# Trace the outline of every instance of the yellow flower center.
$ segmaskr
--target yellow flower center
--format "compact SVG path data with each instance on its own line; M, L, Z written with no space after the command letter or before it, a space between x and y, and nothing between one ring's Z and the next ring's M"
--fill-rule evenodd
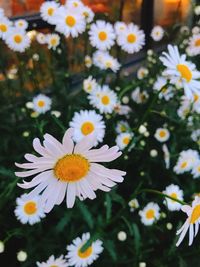
M183 169L186 168L188 163L186 161L182 163L180 167Z
M159 135L162 139L163 138L166 136L166 132L163 130L162 129L159 133Z
M18 24L21 28L24 24L21 20Z
M192 73L188 67L186 65L182 64L178 64L177 67L177 69L181 75L182 79L183 78L188 82L190 82L192 78Z
M54 173L56 177L60 180L64 182L75 182L80 180L87 175L88 172L90 168L90 165L87 159L82 156L78 154L67 154L62 158L58 160L54 168Z
M60 267L57 265L52 265L49 267Z
M88 18L89 17L89 13L86 11L84 11L83 14L85 18Z
M24 212L29 215L34 215L32 214L36 213L37 209L37 206L35 202L34 201L31 201L27 202L24 206Z
M103 31L99 32L99 36L98 34L100 40L103 41L105 41L107 38L107 33Z
M105 95L106 96L103 96L101 100L104 105L108 105L110 102L110 98L109 97Z
M78 7L78 3L76 2L73 3L74 7Z
M200 215L200 204L198 205L194 208L192 213L191 216L190 223L193 224L199 219Z
M81 128L81 131L83 135L87 135L93 132L94 130L94 124L88 121L84 123L83 124Z
M107 64L105 64L107 68L111 68L112 67L112 63L109 61L107 62L105 63Z
M174 198L175 199L177 199L177 194L175 192L170 195L170 196ZM170 200L174 202L176 201L174 200Z
M52 38L50 41L50 42L52 46L56 46L57 44L57 39L56 38Z
M91 246L88 248L86 248L88 249L83 252L82 253L80 248L78 251L78 256L83 259L85 259L89 257L92 253L93 250Z
M195 42L195 46L200 46L200 39L197 39Z
M69 27L73 27L76 23L76 19L72 16L68 15L70 16L67 16L65 21L66 23Z
M122 125L120 127L121 132L126 132L126 126Z
M0 24L0 31L3 32L7 32L8 27L6 27L8 26L4 24Z
M167 90L168 89L164 87L162 90L162 91L164 94Z
M41 108L45 106L45 101L41 100L38 101L38 106Z
M149 219L153 219L155 216L155 211L153 209L149 209L146 213L146 218Z
M127 41L130 43L135 43L135 42L137 38L135 34L129 34L127 37Z
M128 145L130 141L130 138L128 137L126 137L123 139L123 143L126 145Z
M47 12L49 16L53 16L54 12L54 8L50 7L51 8L48 8Z
M21 43L23 39L21 35L18 34L14 36L14 41L18 44L20 44Z
M194 102L197 102L199 100L199 96L196 94L194 94Z

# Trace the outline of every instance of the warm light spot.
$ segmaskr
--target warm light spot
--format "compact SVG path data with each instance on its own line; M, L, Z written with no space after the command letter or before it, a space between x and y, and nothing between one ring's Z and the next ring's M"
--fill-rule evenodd
M108 96L104 95L101 99L101 101L104 105L108 105L110 102L110 98Z
M194 102L197 102L199 100L199 96L196 94L194 94Z
M58 160L54 168L54 173L56 177L60 180L64 182L75 182L80 180L86 176L89 170L90 166L90 165L87 159L82 156L78 154L68 154L70 155L66 155L62 158Z
M91 246L88 248L83 252L82 253L80 248L78 251L78 256L83 259L85 259L89 257L92 253L93 249L92 250L92 246Z
M51 8L48 8L47 12L49 16L53 16L54 12L54 8L50 7Z
M127 41L130 43L135 43L135 42L137 38L135 34L129 34L127 37Z
M107 38L107 33L103 31L101 31L100 33L99 31L98 37L99 35L99 39L102 41L105 41Z
M194 208L192 213L191 216L190 223L193 224L200 218L200 204L198 205Z
M81 128L81 131L83 135L87 135L93 132L94 130L94 124L88 121L84 123L83 124Z
M197 39L195 42L195 46L200 46L200 39Z
M8 28L7 25L3 24L0 24L0 31L3 32L7 32Z
M149 209L146 213L146 218L149 219L153 219L155 216L155 211L153 209Z
M186 161L182 163L180 167L183 169L187 167L188 163Z
M188 67L186 65L182 64L178 64L177 67L177 69L181 75L182 79L183 78L188 82L190 82L192 78L192 73Z
M24 212L29 215L34 215L32 214L36 213L37 209L37 206L35 202L34 201L31 201L27 202L24 206Z
M45 101L41 100L39 100L38 103L37 103L40 108L44 107L45 105Z
M66 23L69 27L73 27L76 23L76 19L72 16L68 15L70 16L67 16L65 21Z
M21 43L23 39L21 35L18 34L14 36L14 41L18 44L20 44Z
M56 38L52 38L50 41L50 42L52 46L56 46L57 44L58 43Z
M123 143L126 145L128 145L130 141L130 138L128 137L126 137L123 139Z
M159 136L162 138L164 138L166 135L166 131L162 130L159 132Z

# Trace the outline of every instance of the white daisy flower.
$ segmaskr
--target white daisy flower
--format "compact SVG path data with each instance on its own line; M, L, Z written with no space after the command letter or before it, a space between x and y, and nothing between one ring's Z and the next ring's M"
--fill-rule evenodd
M160 26L154 26L151 32L151 36L154 41L158 41L162 40L162 39L164 35L164 29Z
M199 92L197 93L196 93L193 95L194 97L192 104L192 109L193 111L198 113L199 115L200 113L200 92Z
M188 217L182 227L178 230L176 234L179 235L180 235L178 240L176 244L176 246L179 246L183 240L188 230L189 230L189 246L192 245L194 237L197 235L199 229L200 217L200 199L197 195L192 203L192 206L187 205L183 205L181 209L182 209L182 211L186 213Z
M91 245L83 252L81 250L84 245L90 238L90 233L84 233L81 238L79 237L78 237L72 241L72 244L67 246L67 249L68 253L66 256L66 257L68 261L68 266L82 267L86 267L90 265L96 260L97 260L99 256L103 251L102 241L98 240L93 241Z
M21 52L21 53L25 51L30 45L30 39L26 33L22 30L16 28L12 28L7 35L5 41L9 48L14 51Z
M86 55L84 60L85 64L86 67L89 68L91 67L93 62L92 63L92 58L90 56Z
M168 148L166 144L163 144L162 148L164 155L164 159L166 167L166 169L169 169L170 165L170 153Z
M96 48L100 50L109 50L114 44L115 37L115 33L112 25L109 23L105 21L101 20L97 20L95 24L94 22L91 26L89 33L89 37L91 45Z
M199 159L199 155L197 151L190 149L186 150L185 150L180 153L178 160L174 168L175 173L180 174L184 173L185 172L191 171L193 167L194 167L196 163Z
M95 79L91 76L88 77L88 78L83 81L83 90L87 93L89 94L93 92L98 88L98 84L96 80L97 79Z
M178 200L183 201L183 191L178 187L180 186L172 184L168 186L167 186L163 192L165 194ZM164 203L170 211L176 211L180 210L182 205L179 203L171 199L167 198L165 198Z
M192 169L192 172L193 178L199 178L200 176L200 160L197 160L194 165Z
M127 29L127 25L123 22L118 21L118 22L115 23L114 26L115 31L117 35L123 34L126 29Z
M36 265L37 263L37 267L67 267L69 266L65 259L64 260L64 256L62 254L59 258L55 258L54 254L53 256L52 254L47 261L48 262L41 262L43 263L37 262Z
M144 67L140 67L137 71L137 78L141 80L141 79L145 78L148 74L149 73L148 69Z
M162 99L164 98L167 102L168 101L174 96L173 87L168 85L169 86L165 86L167 83L167 79L161 76L159 76L155 82L153 86L153 90L158 91L162 90L159 94L159 98Z
M85 6L81 9L83 10L81 11L83 16L84 16L87 23L91 23L93 21L94 17L94 12L91 10L92 9L87 6Z
M40 10L41 16L43 20L48 22L50 24L54 24L52 25L56 24L56 13L60 5L54 1L46 1L41 5Z
M119 69L121 65L116 58L112 57L108 52L96 51L93 55L93 64L102 70L105 70L110 69L114 72L117 72Z
M191 135L191 139L195 142L199 142L200 140L200 129L196 129L198 130L194 130Z
M20 20L16 20L14 23L14 25L17 29L18 28L22 30L26 30L28 27L28 22L27 21L23 19L18 19Z
M157 140L157 141L161 142L165 142L169 140L170 136L170 133L168 129L164 128L158 128L155 133L154 136Z
M200 34L196 34L192 36L189 40L189 47L188 47L190 51L189 52L190 55L194 56L200 54Z
M133 110L127 105L123 105L120 103L118 101L114 107L114 110L117 114L122 115L126 115L128 118L129 113Z
M135 88L133 92L132 91L131 96L132 100L138 104L142 104L146 102L148 100L149 96L147 92L145 91L141 91L139 87L138 87L136 88Z
M143 30L140 30L138 26L132 23L130 23L127 27L124 32L119 35L118 34L117 41L118 45L121 46L122 50L123 50L128 53L131 54L135 53L141 50L145 43L145 36Z
M52 49L55 50L60 43L60 38L58 34L52 33L54 34L47 34L46 37L46 42L48 45L48 49Z
M185 119L187 115L188 115L191 110L191 100L190 100L184 96L182 96L181 99L181 104L178 110L177 111L178 116L183 119Z
M126 132L128 132L130 128L130 126L127 121L122 120L118 122L117 121L116 131L118 134Z
M91 93L88 97L89 100L91 105L96 108L99 109L100 113L112 113L117 102L117 96L115 92L110 89L107 85L103 85L102 87L99 86L95 91Z
M1 38L5 40L6 37L10 30L12 26L12 22L8 19L5 17L0 17L0 38Z
M70 127L74 129L74 132L73 139L77 142L81 141L84 137L92 133L94 133L96 138L95 147L98 143L102 142L105 134L105 124L102 116L96 113L96 111L92 110L88 111L86 110L82 110L79 112L75 112L75 114L70 123L69 122Z
M122 150L125 149L132 139L134 135L132 134L134 133L125 132L127 133L122 133L117 136L116 141L117 146Z
M50 212L54 205L60 205L66 194L66 203L68 208L72 208L74 206L76 195L81 200L88 198L93 199L97 197L94 191L100 189L104 191L110 191L113 186L118 182L123 182L123 177L126 173L122 171L114 169L109 169L96 162L111 162L121 155L117 146L110 148L106 145L103 146L99 149L90 150L96 141L95 135L93 134L86 136L74 146L72 139L74 133L73 129L68 129L64 135L62 143L49 134L45 134L43 145L41 144L39 139L35 138L33 141L33 146L36 152L40 154L40 158L32 154L26 154L25 157L30 163L19 164L15 163L17 167L25 169L31 169L28 171L16 172L16 176L21 177L26 177L36 175L30 182L23 181L24 183L18 185L22 188L27 189L34 187L36 188L27 195L30 197L41 194L41 203L44 203L44 212Z
M159 206L155 203L153 202L151 202L147 204L143 209L144 210L140 210L139 212L140 218L141 216L141 221L144 225L149 226L153 224L154 222L158 220L160 216L160 211L159 213L160 209Z
M174 46L168 45L168 53L164 52L163 51L163 56L159 57L162 62L167 68L164 72L163 74L170 78L170 82L174 85L177 81L181 81L186 97L190 99L193 99L193 95L194 93L199 91L200 89L200 81L196 80L200 78L200 72L196 71L196 67L193 63L186 61L186 55L180 55L177 46Z
M37 33L36 38L37 42L40 44L46 44L47 40L46 39L46 35L42 33Z
M16 207L14 211L15 215L19 221L23 224L28 224L32 225L36 223L41 221L42 220L40 219L45 217L45 214L43 208L40 204L40 200L38 196L33 197L31 198L27 197L27 194L23 194L22 196L16 199L16 203L17 203Z
M81 11L84 7L83 3L81 2L83 1L77 0L67 0L65 4L66 8L74 10L72 11L75 12L81 12Z
M64 7L60 8L59 7L59 11L57 17L56 30L61 33L65 35L67 37L72 36L73 38L78 37L78 35L84 32L86 28L86 24L84 16L81 13L77 12L72 11L74 10L63 8Z
M33 110L39 113L40 114L42 113L43 114L50 110L51 108L51 106L52 102L50 98L43 94L41 94L37 95L37 96L33 98Z
M132 212L139 208L139 203L137 199L136 198L131 200L128 202L129 208L130 206L130 211Z

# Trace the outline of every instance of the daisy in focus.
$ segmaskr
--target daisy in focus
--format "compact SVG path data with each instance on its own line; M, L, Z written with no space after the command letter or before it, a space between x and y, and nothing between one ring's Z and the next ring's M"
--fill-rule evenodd
M75 112L75 114L70 123L69 122L70 127L74 129L74 134L73 139L77 142L81 141L84 137L92 133L94 133L96 137L96 141L95 146L99 143L102 142L105 134L105 124L102 116L98 114L93 110L87 111L89 110L82 110L79 112Z
M40 114L44 114L45 113L51 109L51 106L52 102L50 98L43 94L41 94L37 95L37 96L33 98L33 110Z
M162 40L162 39L164 35L164 29L160 26L154 26L154 27L151 32L151 36L154 41L158 41Z
M179 246L183 240L188 230L189 230L189 246L191 246L193 242L194 238L197 234L199 230L200 218L200 197L196 196L191 206L187 205L183 205L181 209L182 211L186 213L188 217L182 227L178 230L176 234L179 235L180 235L178 240L176 244L176 246Z
M16 201L17 205L14 212L18 220L23 224L28 224L32 225L42 220L40 219L45 217L45 214L43 208L40 204L39 198L40 197L36 196L32 198L28 198L26 194L21 195L23 196L17 198Z
M193 99L193 95L199 91L200 89L200 81L197 80L200 78L200 72L196 70L196 65L188 61L186 61L186 55L180 55L179 51L177 46L168 45L168 53L164 52L163 51L163 56L160 57L160 59L166 68L166 70L162 74L170 78L170 83L175 84L179 81L184 89L185 96L189 99Z
M94 22L91 26L89 33L89 37L91 45L99 50L109 50L114 44L115 37L115 33L112 25L109 23L102 20L97 20L95 24Z
M30 45L30 39L28 35L22 30L16 28L12 28L7 34L5 39L6 43L10 49L17 52L21 52L21 53L25 51Z
M155 203L153 202L151 202L147 204L143 209L144 210L140 210L139 212L140 218L141 216L141 221L144 225L149 226L153 224L154 222L158 220L160 216L160 211L159 213L160 209L159 206Z
M47 34L46 37L46 42L48 45L48 49L52 49L55 50L60 43L60 38L58 34L52 33L54 34Z
M54 1L46 1L41 5L40 9L40 13L43 20L49 22L47 23L55 25L54 24L56 23L56 19L55 14L56 16L56 11L58 10L59 6L59 4Z
M133 133L122 133L118 135L116 139L116 140L117 147L118 145L121 150L122 150L126 148L132 139L133 137Z
M199 159L199 155L197 151L190 149L189 149L181 152L177 161L176 165L174 167L174 172L177 174L181 174L192 170L192 169L198 161Z
M66 267L70 266L68 264L64 258L64 257L62 254L59 258L55 258L55 256L53 255L51 256L50 256L48 260L46 261L48 262L41 262L43 263L37 262L36 265L37 263L37 267Z
M10 20L3 16L4 17L0 17L0 39L1 37L4 41L6 37L11 28L12 24L12 22Z
M165 194L176 199L183 201L183 191L178 187L180 186L172 184L168 186L167 186L165 190L162 192ZM167 198L166 197L164 203L170 211L176 211L180 210L182 205L179 203L171 199Z
M169 140L170 136L170 133L168 129L164 128L158 128L155 133L154 136L157 140L157 141L161 142L165 142Z
M29 182L24 181L24 184L18 184L21 188L28 189L35 187L28 195L28 197L34 197L41 193L41 202L44 207L45 212L50 212L55 205L60 205L65 197L66 195L66 203L68 208L72 208L75 202L76 196L81 200L83 200L87 198L92 199L96 198L95 191L99 189L107 192L119 182L123 181L123 177L126 173L122 171L114 169L107 169L98 162L110 162L118 158L122 154L117 146L109 148L106 144L98 149L91 150L97 140L94 134L88 135L74 146L72 138L74 134L73 129L68 129L65 134L61 143L50 134L44 134L43 146L38 138L33 139L33 144L34 150L41 156L39 157L32 154L26 154L25 159L29 162L21 164L16 163L16 166L28 170L20 172L16 172L16 176L25 178L33 175L37 175Z
M68 252L66 256L66 257L68 261L68 266L82 267L86 267L91 265L94 261L98 259L99 256L103 251L102 241L98 240L93 241L91 245L83 252L82 253L81 249L86 243L90 238L90 233L84 233L81 238L79 237L78 237L72 241L72 244L67 246L67 250Z

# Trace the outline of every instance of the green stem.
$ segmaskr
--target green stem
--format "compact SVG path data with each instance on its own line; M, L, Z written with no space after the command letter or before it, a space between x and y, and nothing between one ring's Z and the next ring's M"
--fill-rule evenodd
M133 84L129 84L131 85L126 86L119 94L118 98L120 99L129 91L135 87L135 85Z

